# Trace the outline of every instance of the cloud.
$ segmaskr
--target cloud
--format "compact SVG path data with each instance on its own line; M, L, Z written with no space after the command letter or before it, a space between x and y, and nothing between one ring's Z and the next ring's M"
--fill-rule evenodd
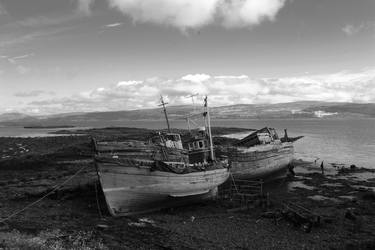
M201 97L209 94L211 106L242 104L279 103L306 100L345 102L375 102L375 69L369 69L358 72L348 72L344 71L331 74L277 78L269 78L253 79L245 75L235 76L211 76L204 74L189 74L175 79L171 79L155 77L143 80L122 81L112 85L98 88L77 94L71 97L48 99L29 103L27 108L37 108L42 112L48 112L97 111L124 110L146 108L156 108L161 94L172 105L191 104L191 98L187 97L192 94L199 93Z
M202 82L207 80L210 79L210 76L206 74L193 74L195 75L190 74L185 76L184 76L180 79L193 82Z
M22 75L29 73L31 70L31 68L24 65L22 65L23 61L26 59L35 55L34 53L29 53L31 54L26 54L18 56L14 56L12 57L5 55L1 55L0 58L3 59L7 60L12 66L13 68L14 66L15 71Z
M365 25L364 24L356 25L358 26L353 25L349 25L349 24L345 26L342 29L342 30L346 35L351 36L359 32L365 28Z
M18 56L10 57L7 58L8 61L12 64L17 64L18 59L19 60L21 60L34 56L35 54L33 53L29 53L31 54L26 54Z
M279 11L284 5L286 0L254 0L238 1L232 0L234 1L223 1L220 7L221 14L223 18L223 25L230 28L233 27L242 27L256 25L260 23L264 20L268 20L273 21L276 15Z
M129 17L136 23L150 23L158 25L169 26L177 28L183 31L190 29L197 29L211 24L220 25L229 28L251 27L267 20L274 21L277 14L284 6L287 0L105 0L109 8L114 9ZM77 11L69 15L59 16L38 16L29 18L8 24L11 26L30 27L34 28L61 25L63 23L82 17L82 13L87 16L91 14L95 0L73 0L77 7ZM117 27L123 24L119 22L106 25L103 27L110 28ZM2 9L0 5L0 14Z
M375 22L363 22L361 23L356 25L350 24L345 25L341 30L347 35L350 36L352 36L359 33L370 30L375 30Z
M131 17L134 22L151 23L176 27L182 30L198 28L217 22L222 25L229 28L240 27L247 27L260 24L263 20L268 20L273 21L278 12L284 5L287 0L243 0L241 1L235 0L155 0L151 1L147 0L107 0L110 7L117 9L125 15Z
M124 24L121 22L116 22L118 23L113 23L105 25L106 28L112 28L121 26Z
M200 27L212 22L217 6L218 0L206 0L202 1L198 0L155 0L151 1L147 0L140 0L136 1L132 0L108 0L110 7L115 8L122 12L124 14L131 17L136 22L148 22L157 24L168 25L184 29L189 28Z
M18 92L14 93L14 96L19 97L36 97L44 94L48 95L52 95L56 94L52 91L50 91L46 92L48 91L38 90L31 90L33 91Z

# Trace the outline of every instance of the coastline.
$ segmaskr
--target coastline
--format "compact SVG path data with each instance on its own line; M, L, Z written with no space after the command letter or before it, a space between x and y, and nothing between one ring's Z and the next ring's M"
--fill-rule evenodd
M219 202L196 204L185 207L168 209L136 217L112 218L107 215L103 198L99 193L100 209L105 218L99 218L95 192L96 174L91 159L90 136L65 136L38 138L0 138L1 144L0 152L5 153L4 149L14 148L12 155L0 161L0 196L3 201L0 207L1 221L9 215L35 201L47 193L57 184L67 180L81 168L86 168L62 188L33 207L0 224L0 240L7 247L13 247L17 244L37 244L31 239L39 239L40 246L58 244L66 248L73 247L74 241L78 245L101 249L125 248L158 249L166 248L173 249L189 248L222 249L246 248L265 249L369 249L375 246L375 213L373 209L375 202L375 169L352 168L348 165L336 165L326 164L324 176L321 172L320 165L300 160L295 161L295 176L266 187L264 191L269 193L271 205L266 208L258 204L249 210L236 213L229 212L223 204ZM287 220L281 219L276 222L272 219L264 217L265 212L276 212L283 201L292 201L309 208L322 217L322 223L307 233ZM147 136L144 129L130 129L126 130L111 129L107 136L115 136L119 133L136 138ZM94 130L95 135L103 135L104 130ZM17 239L12 242L8 239Z

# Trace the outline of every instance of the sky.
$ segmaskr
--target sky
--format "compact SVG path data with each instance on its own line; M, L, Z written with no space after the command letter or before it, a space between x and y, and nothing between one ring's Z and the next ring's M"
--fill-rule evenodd
M162 94L171 105L191 104L190 94L208 95L211 106L238 104L276 103L309 100L367 103L375 101L375 0L146 0L0 0L0 112L19 112L38 115L73 112L124 110L156 107Z

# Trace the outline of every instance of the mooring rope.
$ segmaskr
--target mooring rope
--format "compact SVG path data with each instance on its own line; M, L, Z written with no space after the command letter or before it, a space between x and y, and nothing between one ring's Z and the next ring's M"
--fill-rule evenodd
M84 166L80 169L72 176L66 180L62 183L57 185L49 192L37 200L31 203L25 207L7 217L7 218L0 220L0 223L4 223L4 222L21 213L31 207L38 203L53 193L59 189L68 182L78 175L81 171L87 167L89 166L87 165L85 166Z

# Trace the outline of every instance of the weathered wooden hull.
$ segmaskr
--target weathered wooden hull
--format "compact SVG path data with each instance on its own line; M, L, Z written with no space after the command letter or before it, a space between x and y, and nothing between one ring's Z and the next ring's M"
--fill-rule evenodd
M99 142L96 146L97 151L102 155L112 155L114 154L120 158L127 158L147 160L178 161L184 162L188 163L188 158L187 151L174 148L163 147L155 145L149 144L145 142L133 140L125 141L115 142L114 141L108 142Z
M97 166L101 184L110 213L114 216L121 216L148 212L171 206L175 206L215 197L218 185L225 182L229 175L229 171L225 168L184 174L180 174L158 171L150 171L150 168L146 168L130 166L123 166L116 164L97 162Z
M288 165L292 162L293 158L294 150L292 143L282 143L282 144L265 147L259 147L258 146L259 150L245 152L237 150L233 151L229 154L229 160L231 164L231 172L235 178L246 179L261 179L267 181L285 177L288 171Z

